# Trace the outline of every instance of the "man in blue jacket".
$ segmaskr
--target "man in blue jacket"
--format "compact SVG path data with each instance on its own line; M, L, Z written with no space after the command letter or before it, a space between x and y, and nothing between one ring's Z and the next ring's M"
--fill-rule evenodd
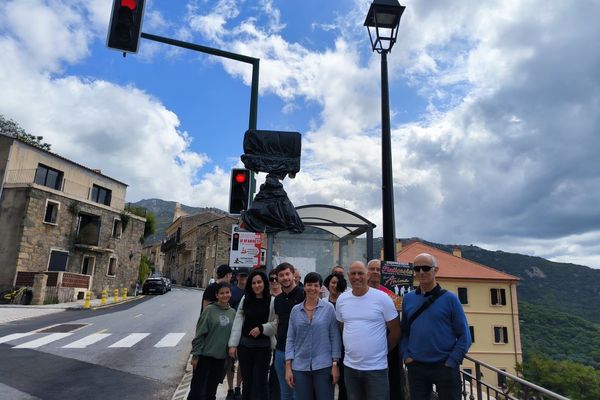
M404 296L402 306L402 333L401 346L402 358L407 368L411 400L429 400L434 383L440 400L459 400L461 396L461 384L459 367L471 344L470 334L466 317L458 297L453 293L444 291L436 281L437 266L435 257L425 252L415 258L413 265L415 277L419 282L419 288ZM422 313L411 321L411 317L426 303L436 298Z

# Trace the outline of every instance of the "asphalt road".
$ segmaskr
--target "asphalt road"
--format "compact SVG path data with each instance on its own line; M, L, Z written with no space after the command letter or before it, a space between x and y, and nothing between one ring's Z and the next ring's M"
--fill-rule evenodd
M196 322L199 314L202 292L194 289L174 288L171 292L164 295L148 296L142 300L101 310L89 310L67 311L42 317L15 322L0 326L0 400L47 400L75 398L80 399L170 399L183 374L190 350Z

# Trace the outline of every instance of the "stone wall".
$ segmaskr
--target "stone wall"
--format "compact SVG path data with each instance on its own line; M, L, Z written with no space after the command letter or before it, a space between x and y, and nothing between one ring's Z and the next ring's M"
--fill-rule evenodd
M26 201L26 212L23 222L23 229L20 241L16 266L19 271L40 272L47 270L51 250L60 250L69 252L66 272L81 273L83 256L95 257L91 288L97 298L103 289L111 290L126 287L132 290L135 286L141 254L141 245L140 241L144 228L144 219L131 215L123 219L120 212L58 195L56 193L29 187L29 195ZM100 230L98 246L76 245L77 222L79 214L100 216ZM47 198L60 203L57 224L48 224L43 222ZM128 220L120 238L112 238L114 218ZM116 258L115 276L107 276L110 257Z
M4 188L0 200L0 290L6 290L12 288L14 283L19 243L21 235L27 197L28 188Z

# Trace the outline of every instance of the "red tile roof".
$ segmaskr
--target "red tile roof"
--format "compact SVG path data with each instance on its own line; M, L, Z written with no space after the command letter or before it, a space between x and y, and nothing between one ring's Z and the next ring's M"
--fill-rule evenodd
M441 278L489 280L517 281L519 278L473 261L458 257L434 247L429 246L421 242L416 241L404 246L397 254L397 262L412 263L417 255L421 253L428 253L436 257L438 269L437 277Z

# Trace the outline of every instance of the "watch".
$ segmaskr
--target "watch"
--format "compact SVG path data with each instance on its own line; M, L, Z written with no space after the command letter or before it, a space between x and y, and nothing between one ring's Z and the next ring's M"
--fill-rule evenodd
M337 366L338 366L338 361L336 360L335 359L332 363L332 365Z

